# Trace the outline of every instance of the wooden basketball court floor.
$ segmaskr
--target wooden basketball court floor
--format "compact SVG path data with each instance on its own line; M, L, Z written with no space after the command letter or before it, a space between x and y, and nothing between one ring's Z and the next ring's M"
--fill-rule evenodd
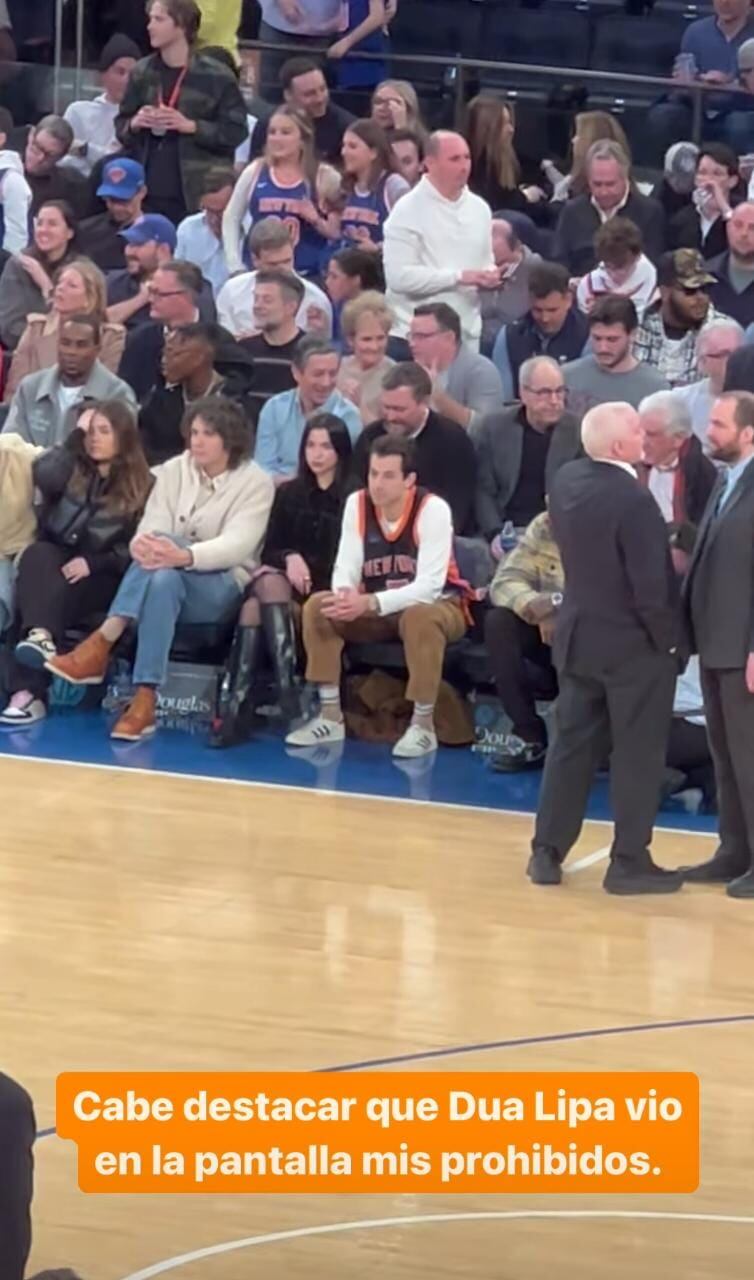
M590 823L574 856L577 868L560 889L535 889L523 877L531 817L5 758L0 761L4 815L0 832L0 1060L32 1093L41 1130L54 1126L54 1080L60 1070L312 1069L383 1062L393 1070L692 1069L702 1077L702 1180L695 1196L573 1197L86 1197L76 1190L75 1148L52 1135L38 1142L34 1249L29 1270L71 1265L87 1280L142 1280L159 1274L184 1280L235 1280L274 1275L293 1280L544 1280L552 1276L590 1280L743 1280L754 1275L754 910L714 889L688 889L665 899L613 900L599 888L607 828ZM663 831L654 850L669 866L702 859L713 846L710 838Z

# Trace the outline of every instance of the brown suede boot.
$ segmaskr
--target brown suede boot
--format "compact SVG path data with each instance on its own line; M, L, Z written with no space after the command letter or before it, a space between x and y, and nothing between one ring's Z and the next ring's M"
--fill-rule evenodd
M64 655L56 655L45 663L46 669L62 679L74 685L96 685L102 683L106 676L112 645L98 629L68 653Z
M141 686L137 689L133 698L123 715L119 718L111 732L111 738L128 741L139 741L153 734L156 730L155 714L156 704L156 690L150 687Z

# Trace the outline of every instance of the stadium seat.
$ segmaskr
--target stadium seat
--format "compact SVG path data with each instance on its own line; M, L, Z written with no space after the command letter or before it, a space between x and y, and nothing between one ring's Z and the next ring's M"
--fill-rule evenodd
M621 73L666 77L670 75L687 22L682 13L661 15L656 13L642 17L621 15L604 17L596 22L594 44L591 63L592 69ZM649 86L646 91L648 98L656 97L656 90ZM609 91L606 84L603 91Z
M518 10L495 3L484 5L476 56L484 59L562 67L586 68L589 64L590 46L590 22L586 13L565 5L557 4L546 9L534 10ZM480 71L482 83L489 83L490 71ZM496 73L496 80L505 80L506 72Z

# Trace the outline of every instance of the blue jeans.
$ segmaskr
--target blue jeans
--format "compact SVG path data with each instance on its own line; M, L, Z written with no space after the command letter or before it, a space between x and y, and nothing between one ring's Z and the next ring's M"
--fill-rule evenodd
M133 684L160 686L166 677L169 654L178 620L185 623L220 623L231 620L239 609L243 593L230 571L199 572L177 568L146 570L133 562L124 577L108 614L136 621L138 634L136 657L133 673Z
M12 623L14 611L15 581L15 569L13 560L5 557L0 557L0 635L4 633Z

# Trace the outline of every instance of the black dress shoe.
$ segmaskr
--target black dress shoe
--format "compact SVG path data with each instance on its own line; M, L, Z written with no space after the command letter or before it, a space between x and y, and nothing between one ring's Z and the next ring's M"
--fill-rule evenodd
M728 883L726 890L727 895L734 898L754 898L754 869L750 869L749 871Z
M684 881L691 883L722 884L731 882L744 875L749 866L733 855L718 849L712 858L695 866L682 866L679 871Z
M661 894L674 892L682 887L683 881L679 872L662 868L656 865L649 859L633 862L623 859L616 859L610 864L603 881L603 888L610 894L627 896L645 894Z
M534 848L527 867L527 873L532 883L542 885L556 885L562 882L562 869L560 860L556 850L545 846Z

